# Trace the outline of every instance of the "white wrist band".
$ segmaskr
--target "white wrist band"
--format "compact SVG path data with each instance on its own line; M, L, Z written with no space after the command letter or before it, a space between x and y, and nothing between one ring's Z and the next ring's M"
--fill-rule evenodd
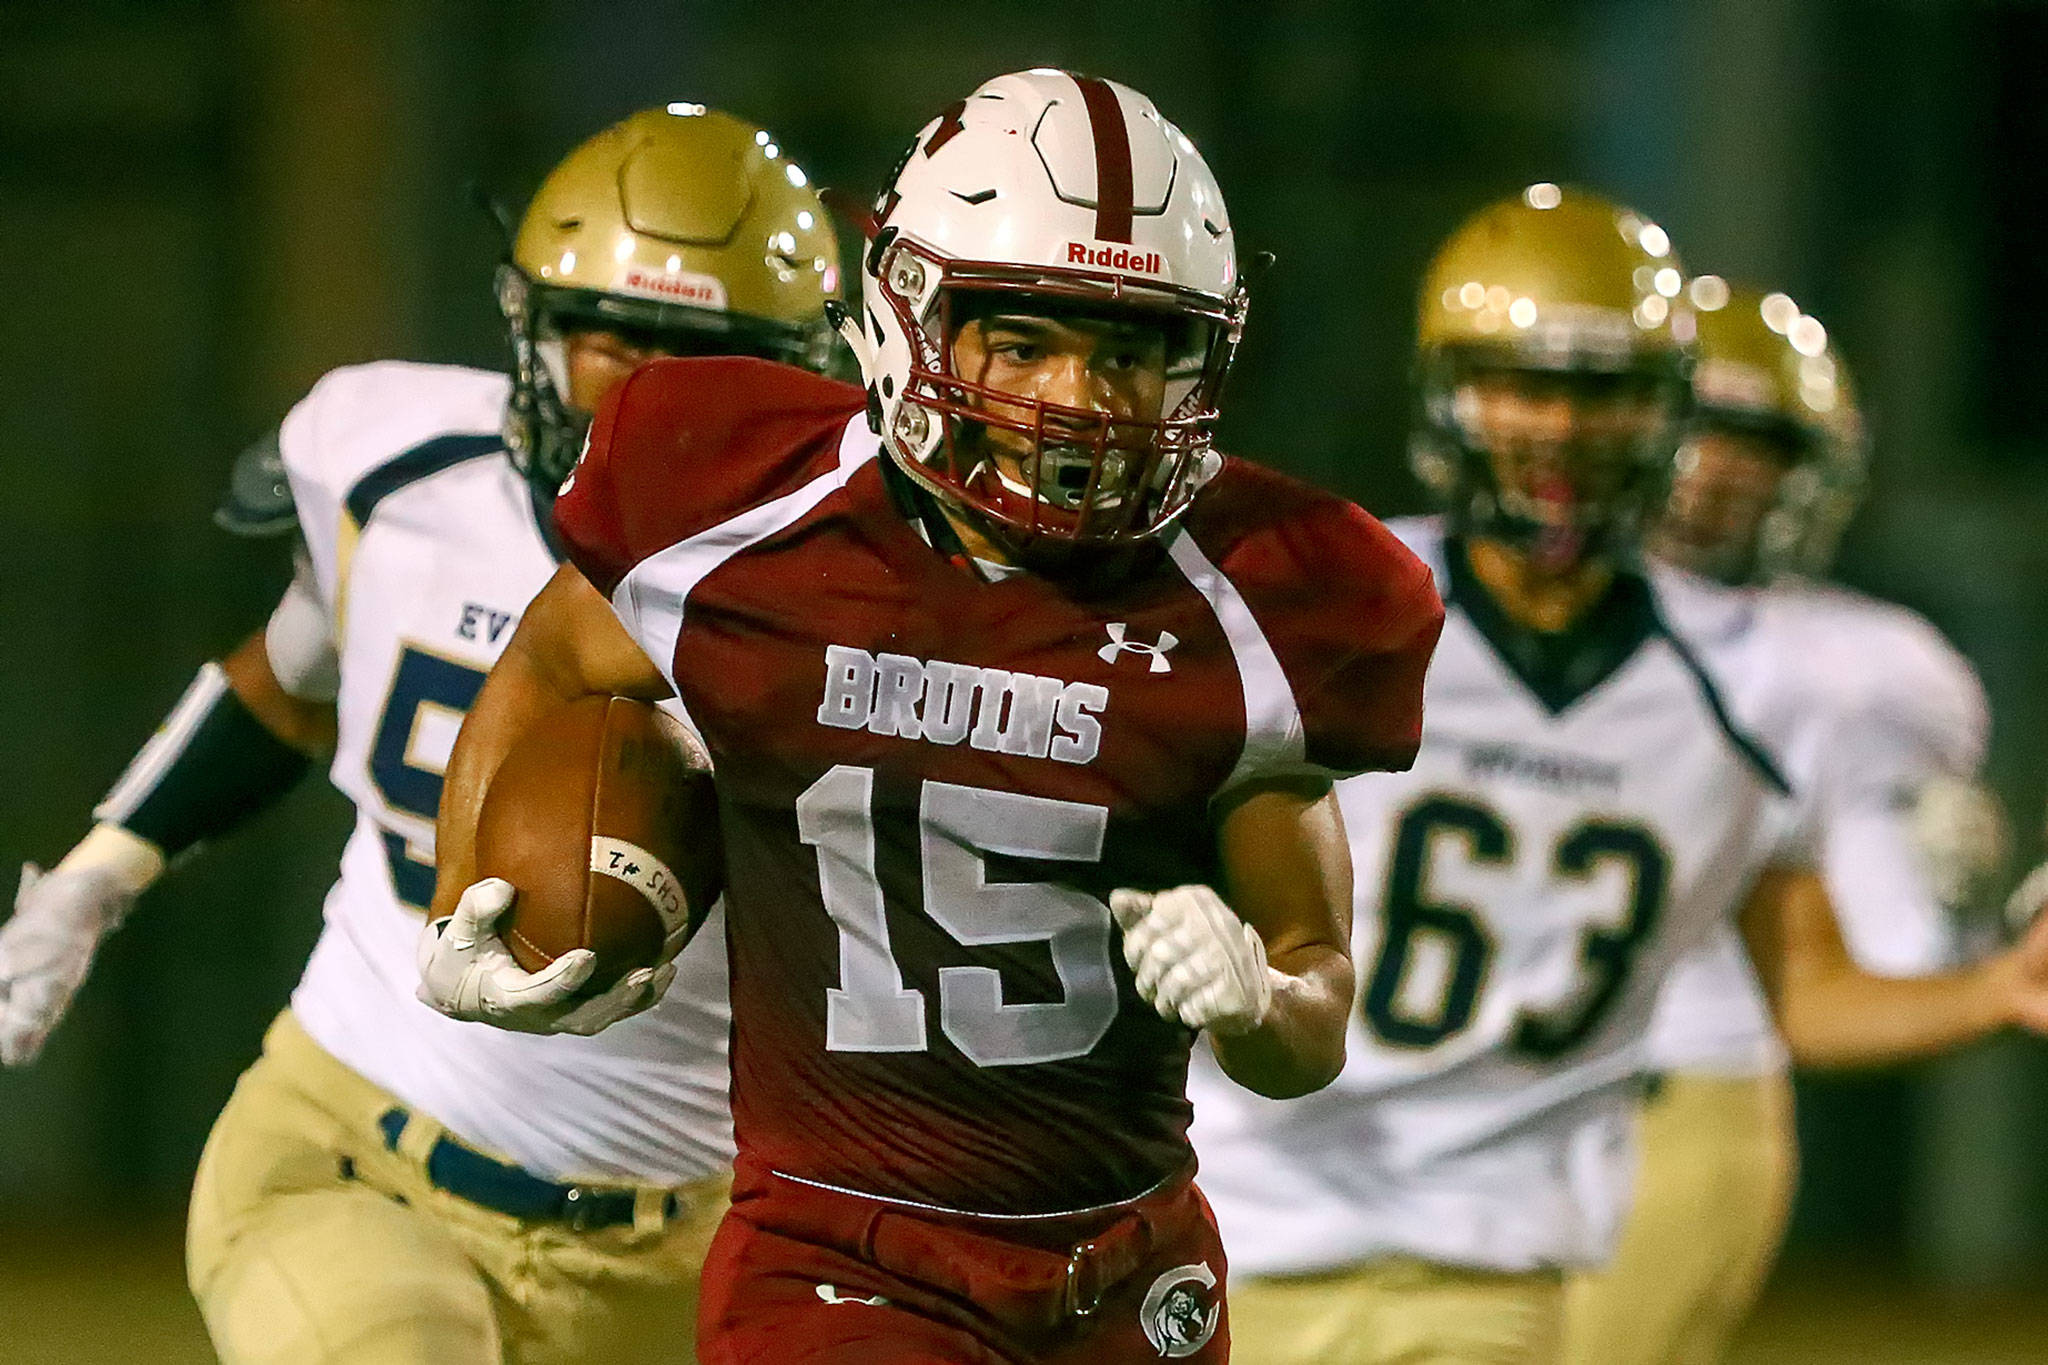
M138 895L162 875L166 862L163 853L154 843L116 824L103 822L98 824L64 857L53 871L60 873L87 873L103 876L131 895Z

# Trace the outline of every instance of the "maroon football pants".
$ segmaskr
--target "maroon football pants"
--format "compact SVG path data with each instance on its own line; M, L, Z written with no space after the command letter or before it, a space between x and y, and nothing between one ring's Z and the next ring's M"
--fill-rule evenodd
M797 1362L869 1365L1113 1365L1169 1359L1219 1365L1228 1358L1223 1252L1212 1214L1186 1175L1138 1199L1087 1212L1023 1218L999 1218L931 1210L802 1183L742 1159L736 1169L732 1208L714 1240L702 1273L698 1351L706 1365L793 1365Z

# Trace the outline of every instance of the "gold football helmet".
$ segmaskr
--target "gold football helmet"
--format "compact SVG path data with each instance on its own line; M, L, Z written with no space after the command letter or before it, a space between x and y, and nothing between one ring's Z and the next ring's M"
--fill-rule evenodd
M1698 318L1698 363L1693 378L1693 426L1678 455L1672 490L1652 542L1659 556L1730 584L1763 580L1785 571L1816 573L1825 570L1867 483L1867 446L1863 421L1846 366L1821 323L1783 293L1768 293L1703 274L1687 287Z
M1411 458L1417 475L1443 501L1455 529L1507 542L1553 567L1631 549L1644 516L1661 495L1687 406L1693 318L1684 298L1682 270L1665 231L1642 215L1589 193L1540 182L1471 216L1441 247L1426 272L1419 302L1416 381L1418 408Z
M514 351L514 388L506 419L507 447L535 483L551 494L578 458L591 415L570 407L562 336L578 329L613 331L638 344L672 354L746 354L821 370L832 348L823 305L839 295L840 254L830 218L803 172L763 128L702 105L678 103L637 113L576 147L547 177L524 214L496 287Z

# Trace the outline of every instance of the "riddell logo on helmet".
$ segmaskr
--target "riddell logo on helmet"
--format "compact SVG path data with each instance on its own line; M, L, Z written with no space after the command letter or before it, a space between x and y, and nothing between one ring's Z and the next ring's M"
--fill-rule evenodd
M710 308L725 308L727 296L722 282L715 277L688 272L666 272L634 266L626 270L614 286L617 290L671 302Z
M1085 265L1155 275L1163 273L1163 262L1160 253L1134 251L1129 246L1115 247L1109 246L1093 247L1081 242L1069 242L1067 246L1067 263L1071 265Z

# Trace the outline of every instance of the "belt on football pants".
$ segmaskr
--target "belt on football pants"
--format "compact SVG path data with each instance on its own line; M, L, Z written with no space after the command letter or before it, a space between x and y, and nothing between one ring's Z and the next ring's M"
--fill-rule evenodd
M638 1196L633 1189L558 1183L542 1179L516 1166L500 1162L444 1135L436 1139L426 1155L426 1177L437 1188L492 1211L525 1220L561 1222L576 1231L589 1231L634 1223ZM377 1121L387 1148L396 1151L411 1116L406 1108L397 1105L385 1111ZM664 1221L678 1214L682 1201L671 1191L661 1197L661 1215Z

